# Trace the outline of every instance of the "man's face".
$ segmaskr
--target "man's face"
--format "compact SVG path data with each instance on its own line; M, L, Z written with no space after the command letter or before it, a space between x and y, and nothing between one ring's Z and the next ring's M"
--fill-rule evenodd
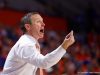
M45 23L44 25L43 19L39 14L35 14L31 16L31 23L30 27L29 32L33 37L37 39L42 38L43 38L44 34L44 29Z

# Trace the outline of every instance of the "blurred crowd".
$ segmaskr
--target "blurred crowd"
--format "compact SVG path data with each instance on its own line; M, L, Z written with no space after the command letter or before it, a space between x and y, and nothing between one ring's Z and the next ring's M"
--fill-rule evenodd
M52 67L48 69L44 70L44 75L100 75L100 35L96 33L93 31L92 31L88 33L84 33L80 32L82 33L77 32L79 33L74 33L76 41L73 46L69 47L66 53L63 57L59 62L59 63ZM16 28L10 28L6 26L6 27L2 24L0 24L0 71L2 71L7 55L11 48L16 42L21 35L20 29L15 27ZM45 55L46 54L57 48L62 42L67 33L63 32L58 32L54 30L49 30L51 31L46 30L45 32L45 36L44 39L40 39L40 42L42 53L43 54Z

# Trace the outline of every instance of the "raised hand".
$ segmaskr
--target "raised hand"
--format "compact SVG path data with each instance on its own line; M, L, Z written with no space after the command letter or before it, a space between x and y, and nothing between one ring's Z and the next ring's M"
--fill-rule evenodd
M65 38L62 44L62 46L65 50L66 49L74 43L75 41L73 33L73 31L71 31Z

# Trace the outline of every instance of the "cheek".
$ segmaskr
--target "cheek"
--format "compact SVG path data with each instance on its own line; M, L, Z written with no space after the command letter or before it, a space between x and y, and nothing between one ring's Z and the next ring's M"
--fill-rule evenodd
M39 29L39 27L37 26L32 26L31 29L32 32L37 32Z
M37 32L40 31L41 25L42 24L36 23L32 26L31 27L31 31Z
M30 31L32 32L36 31L33 29L36 29L32 26L31 25Z
M40 30L40 25L38 24L34 27L36 30Z

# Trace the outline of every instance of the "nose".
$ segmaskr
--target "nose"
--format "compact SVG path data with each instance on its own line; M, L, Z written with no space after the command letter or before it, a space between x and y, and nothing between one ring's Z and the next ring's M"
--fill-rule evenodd
M45 26L45 24L46 23L42 22L42 26Z

